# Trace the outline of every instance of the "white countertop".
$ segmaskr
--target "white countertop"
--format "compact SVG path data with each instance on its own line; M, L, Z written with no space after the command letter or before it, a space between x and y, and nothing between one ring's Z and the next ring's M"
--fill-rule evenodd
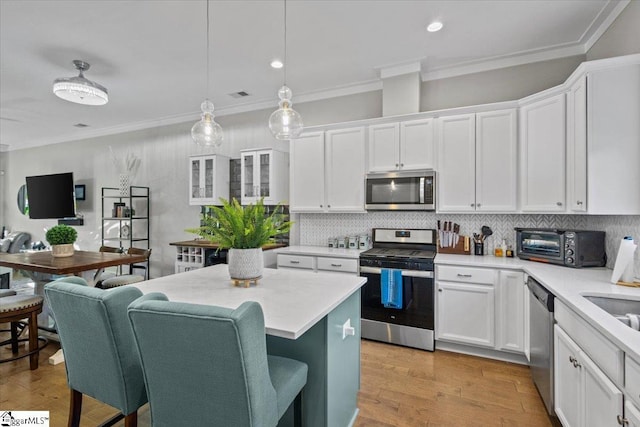
M521 270L535 278L565 304L634 359L640 361L640 332L632 329L584 298L583 295L594 295L608 297L640 300L640 288L633 288L610 284L612 270L604 268L590 268L576 269L560 266L522 260L518 258L497 258L493 256L477 256L438 254L435 259L435 265L456 265Z
M318 246L289 246L281 248L274 249L275 252L293 255L300 255L321 256L345 258L358 259L360 253L364 251L359 249L333 248Z
M257 301L263 309L267 334L290 339L297 339L330 312L360 288L366 282L366 278L353 275L349 275L289 270L264 269L263 276L257 284L249 287L234 287L230 281L227 264L222 264L167 276L135 284L143 293L162 292L172 301L219 306L234 309L246 301Z

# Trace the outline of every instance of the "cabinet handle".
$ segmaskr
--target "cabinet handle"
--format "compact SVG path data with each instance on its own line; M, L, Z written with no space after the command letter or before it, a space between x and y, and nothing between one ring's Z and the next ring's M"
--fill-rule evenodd
M342 264L339 264L331 263L331 266L334 267L342 267Z
M290 263L293 264L300 264L300 261L292 260L290 260Z
M395 165L396 168L400 166L399 165L397 162Z
M400 166L401 168L404 167L404 163L401 163Z
M482 207L481 206L481 204L479 203L475 206L478 208Z
M577 201L577 205L581 205L584 203L581 201Z
M576 359L572 356L570 354L569 359L570 363L573 363L571 364L575 363Z
M561 206L564 204L561 202L557 202L557 204L556 202L557 206Z
M323 206L322 204L319 205L321 209Z
M629 425L629 423L628 419L624 418L620 415L617 415L617 421L619 425Z
M470 274L462 274L458 273L457 276L459 277L470 278L473 276Z
M331 208L331 205L327 205L328 208Z
M471 207L475 207L475 204L473 203L470 204Z
M438 292L442 292L442 289L440 288L439 287Z

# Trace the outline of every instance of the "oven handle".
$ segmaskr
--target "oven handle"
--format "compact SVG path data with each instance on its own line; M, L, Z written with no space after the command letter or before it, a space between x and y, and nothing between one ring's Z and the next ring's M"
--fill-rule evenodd
M434 271L426 271L406 270L402 270L402 276L413 277L430 278L434 278ZM381 274L382 268L362 266L360 268L360 273Z

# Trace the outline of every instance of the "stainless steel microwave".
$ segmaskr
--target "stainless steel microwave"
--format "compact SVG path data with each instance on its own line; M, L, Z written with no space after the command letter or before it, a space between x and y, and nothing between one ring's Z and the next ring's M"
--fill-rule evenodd
M417 171L403 171L383 173L371 173L366 176L366 189L365 209L370 210L419 210L430 211L435 210L436 174L434 170L419 170Z
M530 229L516 228L517 256L522 259L557 264L577 268L594 266L600 267L605 265L607 259L605 251L605 231L571 230L547 229Z

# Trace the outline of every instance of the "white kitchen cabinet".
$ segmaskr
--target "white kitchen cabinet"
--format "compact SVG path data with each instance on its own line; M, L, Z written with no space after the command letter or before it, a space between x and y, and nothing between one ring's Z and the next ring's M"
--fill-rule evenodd
M264 198L264 205L275 205L279 203L287 203L289 194L288 181L289 172L288 165L288 154L271 149L260 149L256 150L241 150L241 204L246 205L252 203L256 203L260 198Z
M229 199L229 164L230 160L228 157L217 155L201 155L190 157L189 170L189 205L221 205L219 198Z
M640 193L637 189L637 184L640 180L640 124L640 64L636 64L593 70L587 74L587 196L588 214L611 215L640 215Z
M441 117L437 119L438 182L437 187L438 194L437 203L439 212L475 212L475 114L453 116Z
M358 127L305 134L291 142L291 195L290 212L364 212L365 144L364 127Z
M403 170L435 169L434 122L432 118L407 121L397 123L387 123L369 126L369 167L368 172L383 172Z
M494 292L495 270L487 269L451 266L437 266L437 288L436 303L437 307L436 326L436 339L459 343L492 348L495 346L495 323Z
M640 409L633 404L632 402L627 400L624 405L625 414L624 417L628 424L625 424L625 427L640 427Z
M587 97L586 74L576 81L569 89L567 96L567 164L566 168L567 176L567 201L569 210L573 212L587 212L587 206Z
M581 372L574 364L581 349L568 336L557 324L554 329L554 382L555 410L556 414L564 427L576 427L580 425L581 416L580 412L581 408Z
M292 269L303 269L312 272L330 272L335 273L358 274L359 269L358 264L358 259L352 258L347 258L336 256L319 256L315 255L285 254L281 253L277 255L277 268Z
M325 212L325 155L324 132L305 133L290 142L290 212Z
M476 113L476 162L475 191L475 209L479 212L515 212L517 208L517 111L512 109Z
M483 285L438 282L438 301L436 339L493 348L495 343L494 327L494 287Z
M520 108L520 175L521 185L520 189L521 205L521 210L527 212L565 212L565 185L566 165L565 160L566 138L565 113L565 93L526 104Z
M496 289L496 321L497 337L496 348L499 350L521 353L525 352L525 320L525 299L524 295L526 290L523 273L518 271L501 270L499 272L498 281Z
M437 118L438 138L438 212L515 212L517 208L516 172L517 168L517 113L515 109L508 109L481 113Z
M365 140L364 127L332 130L326 132L325 141L326 157L325 172L327 211L332 212L365 212L364 207L365 167L364 161L365 155Z
M555 376L554 380L555 394L555 410L564 427L581 426L596 426L615 425L619 416L623 417L623 394L616 386L560 326L556 325L554 329L555 351Z

